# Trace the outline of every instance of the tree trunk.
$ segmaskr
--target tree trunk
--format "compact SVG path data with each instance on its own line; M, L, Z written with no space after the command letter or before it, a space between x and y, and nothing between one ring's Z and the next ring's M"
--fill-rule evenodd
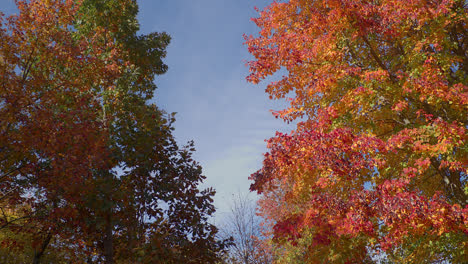
M49 244L52 237L53 236L49 233L44 241L41 246L39 250L40 251L37 251L35 250L34 258L32 263L35 264L39 264L40 262L40 260L44 253L48 245Z
M110 211L106 217L106 219L105 238L104 239L104 250L105 264L112 264L114 263L113 254L113 244L112 223L111 215Z
M448 169L440 169L441 163L435 158L431 158L430 160L433 167L442 178L445 188L447 197L449 197L453 201L457 203L463 208L468 204L468 197L465 193L463 189L463 185L460 179L461 175L457 172L453 172Z

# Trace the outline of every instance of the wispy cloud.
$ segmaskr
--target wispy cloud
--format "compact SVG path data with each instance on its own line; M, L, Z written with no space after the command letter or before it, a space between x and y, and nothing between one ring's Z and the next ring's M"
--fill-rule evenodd
M217 191L215 202L219 212L227 212L232 193L247 192L250 184L248 180L249 175L261 167L262 155L266 150L264 139L274 136L276 130L286 131L292 129L273 117L268 110L282 108L285 104L269 101L264 91L265 86L252 86L245 81L248 71L244 64L250 57L244 44L243 34L254 34L257 29L250 18L257 15L254 9L255 5L261 8L270 2L266 0L258 1L247 0L237 1L224 0L172 1L145 1L140 2L140 20L143 32L166 31L172 36L172 42L168 49L167 63L169 67L168 73L157 78L156 83L159 88L156 95L156 103L168 111L178 113L175 134L180 144L193 138L197 150L195 157L203 167L207 180L203 186L213 186Z

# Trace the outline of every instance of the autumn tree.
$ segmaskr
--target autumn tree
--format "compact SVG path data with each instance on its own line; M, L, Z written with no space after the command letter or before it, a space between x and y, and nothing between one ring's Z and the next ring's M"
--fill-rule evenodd
M168 68L162 61L170 38L165 32L138 36L137 3L131 0L85 0L81 1L61 0L17 1L18 14L0 19L0 117L0 197L3 208L17 209L14 214L0 218L1 232L14 232L18 236L31 237L32 244L23 245L33 248L33 263L39 263L49 248L57 246L54 241L68 250L69 259L100 263L214 263L223 243L214 239L217 228L207 222L214 209L212 204L213 189L199 190L197 185L204 179L200 167L191 157L194 150L192 142L181 149L172 136L174 117L149 102L156 87L153 82L155 75L163 74ZM11 249L22 241L3 241L2 246ZM76 257L82 254L88 255L87 259Z
M468 122L468 9L466 1L454 0L429 1L421 0L409 1L393 0L371 1L339 0L291 0L269 4L254 21L260 28L259 36L246 36L247 49L256 58L248 63L251 72L247 80L255 84L281 70L285 75L278 81L268 84L266 91L272 99L287 99L289 108L275 112L276 116L286 121L298 121L297 128L290 134L279 133L268 141L269 152L265 156L262 169L252 175L253 182L251 189L262 194L261 212L272 228L275 245L281 256L279 263L347 263L372 262L376 256L386 256L389 260L404 263L433 263L438 261L461 262L468 258L468 140L467 136Z
M64 239L72 237L60 227L68 226L69 230L83 228L82 221L77 221L77 206L80 202L80 197L88 191L87 184L92 177L91 168L107 168L106 159L105 132L100 128L102 123L100 93L95 87L112 87L114 78L118 75L117 58L109 53L118 54L117 47L111 42L104 46L102 31L93 32L90 36L76 37L71 27L79 5L72 1L17 1L19 14L10 16L5 19L2 15L0 55L2 57L0 94L1 106L1 135L0 139L1 157L1 201L11 209L24 208L24 210L16 211L13 218L2 218L2 227L30 233L32 237L32 246L35 250L33 263L38 263L53 236L60 233Z

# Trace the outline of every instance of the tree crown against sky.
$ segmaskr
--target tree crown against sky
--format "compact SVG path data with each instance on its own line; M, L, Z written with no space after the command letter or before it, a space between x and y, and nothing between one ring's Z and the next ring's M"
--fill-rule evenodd
M19 14L2 18L0 51L2 76L0 90L1 110L0 160L2 208L5 212L0 220L2 231L17 234L3 241L2 246L21 251L22 247L28 248L27 254L36 264L48 254L63 252L62 259L111 263L127 261L176 263L183 261L190 263L213 263L223 246L222 242L215 240L216 228L207 221L214 211L212 203L213 189L198 190L198 186L205 177L201 173L201 167L192 158L193 144L180 148L172 135L174 118L147 101L151 98L156 87L153 82L155 75L166 73L167 67L162 61L170 38L166 33L137 34L139 27L136 17L138 9L136 1L118 0L109 1L93 0L73 1L51 0L47 1L17 1ZM17 237L31 237L32 244Z
M259 13L259 17L253 19L260 29L259 35L245 37L249 52L256 58L249 63L251 73L247 78L250 82L257 83L283 69L286 73L280 80L269 84L266 91L272 99L288 99L289 107L274 114L286 121L301 119L296 130L290 134L279 133L268 141L269 152L265 156L263 168L253 175L252 189L262 194L261 213L272 225L275 244L283 256L279 263L318 263L323 260L349 262L371 261L371 254L384 251L389 259L409 263L446 260L456 263L465 260L468 255L468 188L468 150L467 146L468 112L468 43L467 6L465 1L417 1L292 0L273 3Z

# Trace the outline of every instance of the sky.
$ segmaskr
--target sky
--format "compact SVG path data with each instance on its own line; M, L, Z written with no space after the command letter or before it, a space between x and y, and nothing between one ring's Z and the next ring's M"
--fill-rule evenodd
M273 136L277 130L287 132L292 129L280 120L274 118L269 110L282 108L285 103L270 100L264 91L267 83L259 85L253 85L246 82L245 77L249 74L245 63L252 59L244 43L243 34L256 34L259 28L249 19L258 15L254 7L262 9L272 1L268 0L149 0L139 0L140 11L139 18L142 33L166 31L172 38L165 61L169 68L167 73L155 79L158 89L155 95L155 103L169 112L176 112L175 136L180 145L189 140L194 140L196 148L195 159L200 163L207 178L202 186L215 188L217 193L214 199L218 218L229 211L233 194L247 194L250 183L248 178L252 173L261 168L263 155L266 150L265 140Z
M284 108L284 102L270 101L264 90L268 82L258 85L253 85L246 82L245 78L248 74L247 61L252 59L244 43L243 34L256 34L259 28L249 19L258 15L254 7L262 9L273 0L138 0L140 11L138 17L142 34L166 31L172 38L165 61L169 68L168 73L156 77L155 82L158 87L153 102L168 112L176 112L175 136L179 144L183 145L191 139L195 142L196 151L194 157L202 166L204 174L207 178L201 188L212 187L217 191L214 202L217 209L216 218L220 219L229 212L230 205L234 194L247 194L250 183L248 179L250 174L261 168L263 154L266 150L265 140L275 135L275 131L289 132L293 128L274 118L270 111ZM0 10L6 14L15 12L14 0L0 0Z

